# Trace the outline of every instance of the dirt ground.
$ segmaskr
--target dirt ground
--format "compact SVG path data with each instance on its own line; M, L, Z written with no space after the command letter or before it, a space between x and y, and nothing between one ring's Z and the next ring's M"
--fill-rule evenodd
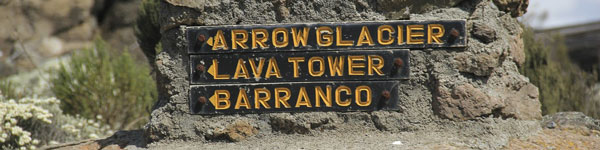
M446 149L450 150L455 149L472 149L478 145L486 145L477 140L463 140L466 138L445 132L407 132L393 133L377 131L366 131L364 132L324 132L310 135L292 134L280 134L262 137L258 136L239 142L235 142L217 141L205 143L197 142L187 142L155 143L144 145L139 143L122 141L116 141L108 139L92 141L86 141L45 148L50 149L102 149L106 150L119 149L181 150L194 149ZM561 127L553 129L543 129L535 134L523 139L511 139L503 149L511 150L530 149L600 149L600 131L596 130L592 130L584 127ZM129 139L135 139L141 132L134 131L126 133Z

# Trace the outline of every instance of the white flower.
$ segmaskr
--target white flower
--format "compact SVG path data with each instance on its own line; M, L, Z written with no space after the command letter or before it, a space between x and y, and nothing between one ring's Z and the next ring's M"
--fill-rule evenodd
M31 146L30 144L29 149L33 150L37 148L36 146L32 145Z
M97 114L96 119L101 120L102 119L102 115L98 115Z
M94 122L94 121L90 119L86 122L88 122L88 124L93 124Z
M11 125L16 125L17 121L16 119L12 118L10 120Z
M32 144L37 145L39 144L39 140L35 139L32 141Z
M89 135L89 138L95 139L99 138L98 135L97 135L93 133Z
M0 136L3 138L8 138L8 135L6 133L2 133Z

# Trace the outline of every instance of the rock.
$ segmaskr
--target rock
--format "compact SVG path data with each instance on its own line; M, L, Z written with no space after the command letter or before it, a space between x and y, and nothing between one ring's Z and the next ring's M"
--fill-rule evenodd
M221 135L225 136L230 140L234 142L238 142L244 140L248 137L255 136L258 132L258 130L253 126L246 121L242 120L238 120L230 124L223 130L219 131L214 131L217 136Z
M502 117L526 120L537 120L541 119L541 104L539 100L539 91L536 86L529 82L527 78L519 74L516 64L511 61L504 61L502 65L497 68L490 76L487 82L490 83L491 92L496 93L502 93L498 95L492 95L504 100L505 106L500 112Z
M511 14L512 17L519 17L526 13L527 12L527 8L529 4L529 0L493 0L494 4L501 10Z
M166 0L159 5L161 14L159 18L162 50L157 56L157 80L159 99L153 109L152 116L146 130L154 142L184 139L191 141L209 142L220 139L213 132L223 130L236 120L248 120L258 131L261 137L268 137L273 135L302 134L309 136L327 133L337 134L352 131L382 131L396 133L433 132L440 132L474 138L470 143L487 143L475 146L469 145L464 148L479 148L500 149L509 138L523 136L535 131L539 126L534 120L541 117L538 90L520 73L513 59L519 59L519 47L523 44L510 39L519 37L517 20L487 1L438 0L434 1L394 0L370 1L365 0L347 1L341 0L321 1L299 0L247 1L241 0L221 1L199 0ZM293 23L323 22L370 21L393 20L398 18L417 20L466 19L468 27L466 33L470 33L466 48L410 49L410 79L399 81L397 95L402 100L397 103L399 110L389 111L349 112L308 112L225 115L212 116L208 115L191 115L189 107L189 54L181 49L186 49L185 35L179 25L198 26ZM473 130L468 132L458 132L465 129Z
M496 53L488 54L483 53L481 54L474 54L470 52L463 52L465 53L461 53L457 54L454 58L455 62L454 60L456 66L459 71L464 72L473 73L474 75L481 76L489 76L496 67L499 66L499 60L498 60L500 55Z
M496 32L490 27L484 24L478 23L474 23L473 26L472 34L474 37L487 44L488 43L493 42L496 38Z
M600 120L595 119L588 116L587 116L581 112L560 112L553 114L549 115L545 115L541 121L542 125L554 123L557 127L561 128L569 126L574 127L583 127L594 130L600 130ZM549 127L545 126L544 127L551 129L553 129Z
M438 114L445 118L455 120L467 120L474 119L477 117L483 117L492 114L494 110L501 109L504 105L502 100L494 97L491 97L484 93L480 90L474 87L470 84L463 84L455 87L450 91L444 87L439 87L438 92L436 99L434 107Z
M541 115L541 105L539 101L539 92L537 87L530 83L527 84L519 88L517 92L505 90L506 93L513 93L505 97L505 108L502 109L501 112L503 116L526 120L535 120L540 119Z
M519 35L515 35L510 38L510 39L509 45L510 44L509 54L513 59L513 60L516 64L520 66L524 63L526 58L525 53L523 40L520 33Z

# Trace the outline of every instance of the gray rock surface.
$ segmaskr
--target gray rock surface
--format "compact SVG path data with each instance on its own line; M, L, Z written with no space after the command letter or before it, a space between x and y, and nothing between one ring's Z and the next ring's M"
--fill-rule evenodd
M146 134L150 140L156 143L174 142L180 140L201 142L198 146L218 148L233 148L237 144L210 144L210 141L234 141L231 136L223 138L223 131L233 131L227 128L246 121L245 129L257 129L257 134L238 133L234 136L245 136L240 144L249 149L258 148L248 143L268 143L277 142L279 138L289 139L313 136L324 141L312 141L318 145L309 145L305 147L278 147L282 148L309 148L330 147L325 140L335 136L344 137L352 133L363 131L378 137L373 139L383 140L389 132L411 143L411 138L431 138L433 142L428 145L443 141L459 148L497 149L505 145L509 138L525 136L540 129L536 120L541 118L541 114L537 88L525 77L519 74L517 66L524 57L520 35L522 31L517 21L511 14L501 10L493 2L478 0L427 2L411 0L366 1L362 0L348 1L336 0L328 1L292 0L266 1L236 0L219 1L205 0L164 0L160 7L160 21L163 51L156 56L159 97L146 128ZM399 86L400 111L350 112L345 113L333 112L283 113L259 114L221 115L208 116L190 115L187 98L189 90L188 69L188 58L185 48L185 42L180 25L219 25L320 22L390 20L399 18L415 20L460 19L467 19L468 39L467 48L429 49L415 49L410 51L411 67L411 76L409 80L403 80ZM473 24L481 25L494 31L494 40L479 41L473 34ZM416 4L409 7L395 7L403 4ZM413 148L435 148L433 147L419 147L416 143ZM353 137L349 139L359 140L363 138ZM429 144L420 142L421 146ZM191 148L183 146L179 149Z

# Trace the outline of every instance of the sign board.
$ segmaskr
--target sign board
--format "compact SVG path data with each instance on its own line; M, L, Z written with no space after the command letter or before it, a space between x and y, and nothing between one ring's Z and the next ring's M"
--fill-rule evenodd
M320 111L355 111L398 110L398 85L400 80L409 79L410 71L409 49L466 47L465 20L413 21L402 21L356 22L283 24L262 25L193 26L184 28L187 41L187 49L189 56L190 81L189 106L192 114L223 114Z
M188 53L193 54L220 53L259 52L292 51L341 50L357 49L418 48L455 47L462 47L466 46L465 20L416 21L405 20L400 21L360 22L309 23L295 24L255 25L198 26L194 27L187 27L186 32L188 42Z
M362 50L358 51L327 51L280 53L250 53L234 54L190 55L191 73L190 75L192 84L244 83L271 82L327 81L338 81L349 80L356 81L363 80L367 81L378 80L387 80L408 79L409 73L409 66L404 64L409 64L409 50Z
M260 84L232 84L210 85L195 85L191 86L191 93L190 106L193 114L224 114L247 113L288 112L331 111L363 111L386 110L397 110L398 94L397 95L399 81L330 81L328 82L292 82Z

